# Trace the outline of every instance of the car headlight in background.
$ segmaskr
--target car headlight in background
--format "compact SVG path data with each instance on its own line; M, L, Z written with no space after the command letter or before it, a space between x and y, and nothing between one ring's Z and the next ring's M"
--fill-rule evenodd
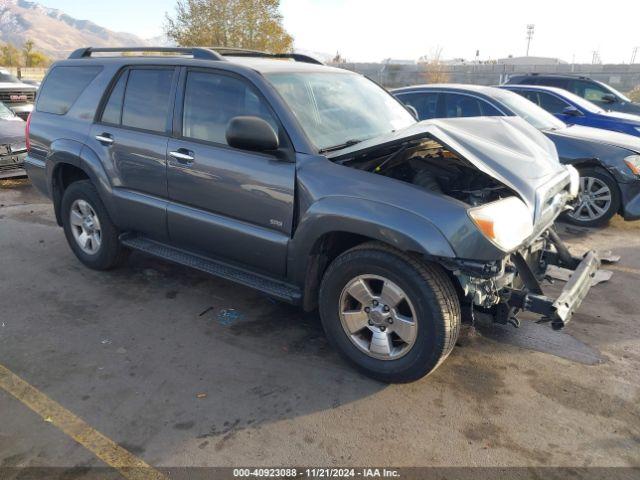
M473 208L468 211L470 217L481 232L501 249L507 252L512 251L533 234L533 214L523 201L516 197L509 197L497 201Z
M640 155L633 155L626 157L624 160L626 164L632 172L636 175L640 175Z
M569 165L566 167L569 172L570 176L570 194L572 198L576 198L578 196L580 187L580 176L578 171L574 166Z

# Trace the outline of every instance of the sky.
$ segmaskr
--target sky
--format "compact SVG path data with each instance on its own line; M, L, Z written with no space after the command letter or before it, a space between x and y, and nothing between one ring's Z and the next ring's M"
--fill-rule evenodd
M590 63L594 51L598 51L603 63L630 63L633 47L639 47L635 62L640 63L640 0L609 0L605 2L590 0L538 0L534 2L491 0L280 0L285 28L294 36L296 49L331 54L338 51L350 61L379 61L385 58L416 59L424 55L432 55L441 48L443 58L464 58L471 60L479 49L481 59L493 59L526 54L526 24L535 24L535 31L529 55L557 57L569 62ZM173 13L176 0L39 0L40 4L62 10L76 18L87 19L112 30L130 32L145 38L161 35L165 12Z

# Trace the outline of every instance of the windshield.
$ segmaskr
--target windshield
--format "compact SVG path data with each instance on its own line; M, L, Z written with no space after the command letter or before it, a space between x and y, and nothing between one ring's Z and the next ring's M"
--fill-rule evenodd
M336 150L370 138L395 131L416 123L412 115L391 95L373 82L362 76L350 73L328 72L290 73L267 73L266 78L273 84L295 115L309 138L319 150Z
M19 79L9 73L8 71L4 70L0 70L0 83L21 83Z
M562 91L562 96L577 105L583 109L592 113L604 113L604 110L595 104L588 100L584 98L567 91Z
M516 114L521 117L536 128L540 130L555 130L564 128L567 126L555 117L532 102L513 92L505 90L500 90L493 94L494 98L503 104Z
M0 102L0 119L6 120L7 119L12 119L16 116L15 115L4 103Z

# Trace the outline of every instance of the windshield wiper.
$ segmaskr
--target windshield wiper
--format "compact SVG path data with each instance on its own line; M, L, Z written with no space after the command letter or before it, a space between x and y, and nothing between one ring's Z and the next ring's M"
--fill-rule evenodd
M319 153L325 153L340 150L357 144L362 142L364 140L358 139L350 139L352 140L348 140L342 144L324 148L319 150Z

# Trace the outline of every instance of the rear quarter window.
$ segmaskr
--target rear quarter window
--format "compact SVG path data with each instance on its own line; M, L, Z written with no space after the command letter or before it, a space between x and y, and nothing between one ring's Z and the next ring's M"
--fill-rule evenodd
M42 112L63 115L67 113L81 94L100 72L103 68L99 66L60 66L54 68L48 75L38 95L38 100L36 110Z

